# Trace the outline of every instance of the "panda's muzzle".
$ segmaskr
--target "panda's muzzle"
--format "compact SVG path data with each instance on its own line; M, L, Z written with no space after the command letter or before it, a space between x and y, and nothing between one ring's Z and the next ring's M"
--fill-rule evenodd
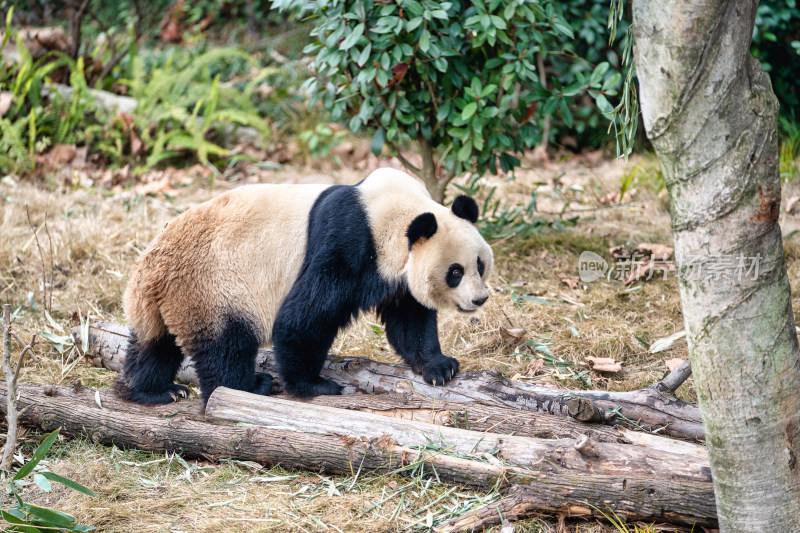
M473 299L472 302L476 307L480 307L481 306L487 301L489 296L488 297L488 293L486 296L483 296L479 298Z
M473 313L488 300L488 293L487 295L472 299L471 302L474 307L469 309L463 307L456 302L456 307L460 312L467 313Z

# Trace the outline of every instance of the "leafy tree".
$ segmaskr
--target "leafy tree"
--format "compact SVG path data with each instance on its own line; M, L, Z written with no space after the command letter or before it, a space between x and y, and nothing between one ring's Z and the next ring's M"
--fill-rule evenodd
M608 63L599 64L588 76L578 71L573 82L566 87L554 78L552 90L543 85L537 67L537 56L557 51L574 35L556 2L515 0L467 1L453 0L406 0L386 1L320 0L303 4L317 19L311 34L317 39L305 51L316 55L307 87L314 98L320 99L334 120L344 121L353 132L366 130L372 134L372 150L377 153L386 144L425 182L433 197L441 202L447 184L458 172L510 171L520 164L517 154L541 143L543 118L558 112L567 126L573 123L572 107L576 97L591 88L600 101L613 94L621 76L608 70ZM419 167L404 159L398 148L409 139L418 143L423 163ZM297 5L296 0L283 0L275 4L283 9Z

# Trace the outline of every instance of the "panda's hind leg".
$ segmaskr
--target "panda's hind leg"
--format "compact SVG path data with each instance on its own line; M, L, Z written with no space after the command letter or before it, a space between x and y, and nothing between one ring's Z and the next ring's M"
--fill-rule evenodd
M115 389L120 396L128 400L147 405L169 403L189 395L189 389L184 386L175 384L174 379L183 358L183 354L177 345L173 335L166 333L158 338L146 341L141 341L134 332L130 337L122 373L115 385Z
M254 327L246 320L238 318L228 318L217 334L206 338L199 337L192 340L187 351L192 358L198 377L203 401L207 402L212 392L220 386L269 396L273 381L270 375L255 372L255 360L260 343Z

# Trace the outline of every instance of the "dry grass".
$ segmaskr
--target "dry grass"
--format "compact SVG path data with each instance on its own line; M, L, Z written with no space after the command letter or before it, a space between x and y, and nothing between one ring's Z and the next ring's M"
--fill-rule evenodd
M665 374L665 359L686 357L685 343L653 356L643 344L684 329L676 279L654 280L625 287L620 280L598 281L570 289L559 277L576 277L578 255L588 249L608 257L607 248L616 245L671 241L666 200L650 170L641 172L628 203L606 207L597 199L618 190L624 167L618 163L574 158L558 164L519 172L515 180L492 178L487 185L497 187L496 197L507 203L527 203L532 189L538 190L541 212L560 212L568 201L566 214L581 216L576 228L495 242L496 270L485 311L470 317L444 313L440 323L442 347L468 370L493 368L509 375L570 388L630 389L650 384ZM35 502L66 511L102 531L425 531L428 518L438 522L494 497L420 478L381 476L332 477L229 462L214 464L143 452L104 447L88 441L71 440L56 445L49 468L93 488L101 497L95 500L57 487L48 495L32 487L27 494ZM48 307L54 322L65 330L76 325L78 316L123 322L121 299L127 273L136 255L166 222L193 203L202 201L235 184L203 178L188 179L169 196L139 197L129 190L67 189L56 183L30 184L6 178L0 182L0 268L2 301L20 308L16 329L23 339L40 330L60 334L42 311ZM110 372L70 363L68 348L62 355L48 342L40 342L23 374L23 381L59 383L78 379L88 385L107 387L115 376ZM336 340L333 352L397 362L373 316L367 314ZM563 529L551 517L518 522L515 531L611 532L611 528L596 522L567 522ZM250 180L280 182L331 179L289 169L251 174ZM612 357L623 363L623 373L607 376L594 374L586 364L586 356ZM524 340L538 340L545 348L510 346L500 336L501 326L526 329ZM787 257L791 282L800 280L800 246L794 238L787 240ZM363 177L363 173L334 174L336 182L351 183ZM545 358L545 365L533 376L524 376L534 358ZM38 243L27 220L26 208L34 225L41 226L47 214L47 228L37 230ZM694 399L691 381L678 391L683 398ZM799 225L792 217L784 218L785 232ZM552 305L516 299L519 295L533 296ZM44 295L52 289L52 308Z

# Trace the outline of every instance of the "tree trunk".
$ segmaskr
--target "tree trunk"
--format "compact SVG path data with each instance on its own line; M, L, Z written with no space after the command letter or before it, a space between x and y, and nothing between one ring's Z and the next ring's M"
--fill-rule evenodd
M429 440L419 449L395 440L404 438L390 430L376 437L344 435L341 426L335 434L318 427L302 429L307 404L293 402L297 416L290 419L292 427L261 427L210 423L204 420L197 401L185 401L161 406L143 406L120 400L110 391L97 391L88 388L25 384L19 391L20 420L49 431L61 427L62 434L87 437L95 442L158 451L177 451L186 455L214 459L230 457L290 468L352 475L359 471L434 475L439 479L488 491L500 488L517 497L519 517L539 512L550 512L574 516L600 517L610 509L626 520L639 520L714 527L716 523L713 490L704 460L686 456L675 472L658 466L679 463L683 457L670 452L659 452L636 446L593 442L589 439L540 441L533 439L532 450L542 450L542 442L551 453L560 448L562 461L551 463L544 459L534 470L510 465L491 454L473 452L467 457L452 455L448 448L429 445L437 441L440 427L434 426ZM4 404L7 394L6 384L0 381L0 401ZM351 417L338 415L335 419L348 426ZM278 398L258 398L268 403L287 402ZM619 457L604 457L608 453L621 453ZM380 416L374 422L383 426Z
M444 387L430 385L408 367L377 362L361 358L339 357L325 362L322 375L344 386L344 394L357 391L369 393L408 392L438 401L473 402L506 406L518 409L543 412L561 416L569 416L569 405L577 398L588 400L595 406L608 413L618 410L619 414L643 427L661 430L668 435L681 438L702 439L704 434L697 405L678 400L670 394L671 390L657 384L637 391L621 392L565 390L512 382L493 372L485 371L460 373ZM105 322L97 322L90 327L88 357L95 366L105 367L120 372L130 332L126 326ZM260 350L256 362L257 370L277 376L273 353L268 350ZM178 381L196 385L197 379L190 361L185 360L178 372ZM72 332L79 343L79 328ZM612 415L606 422L614 423L616 416Z
M777 104L769 79L749 52L757 0L664 1L660 0L633 0L633 21L636 65L644 124L662 165L669 194L674 243L689 350L710 454L722 532L800 531L800 359L778 218L780 203L777 133Z

